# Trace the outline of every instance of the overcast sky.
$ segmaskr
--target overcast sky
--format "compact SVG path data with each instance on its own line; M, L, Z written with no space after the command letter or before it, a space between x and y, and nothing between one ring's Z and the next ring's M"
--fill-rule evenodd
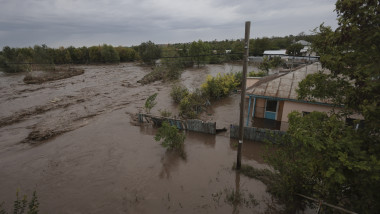
M244 21L251 21L251 38L277 36L296 35L302 31L309 35L311 30L318 26L323 22L335 28L337 25L334 0L0 0L0 46L22 47L45 44L51 47L68 46L72 45L78 47L105 44L129 46L136 45L149 40L157 44L166 43L189 42L201 39L205 41L244 38Z

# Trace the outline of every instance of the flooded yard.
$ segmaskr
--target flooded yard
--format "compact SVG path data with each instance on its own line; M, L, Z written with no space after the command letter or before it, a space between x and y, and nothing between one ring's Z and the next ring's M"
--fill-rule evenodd
M264 213L272 202L264 184L260 181L237 174L231 169L236 157L236 140L230 139L228 132L215 135L187 132L185 143L186 159L182 159L178 154L166 151L159 143L154 141L155 128L151 126L136 126L131 123L131 116L141 111L147 97L157 92L157 105L151 110L154 115L162 109L169 110L176 114L177 108L170 98L171 83L156 82L148 85L141 85L136 82L151 70L128 62L127 64L105 66L77 66L86 71L83 75L36 85L27 85L22 82L23 74L9 75L0 73L0 202L4 201L8 209L12 205L17 189L30 196L33 191L37 191L41 213ZM217 128L228 127L230 123L238 123L240 94L234 94L228 98L215 102L203 117L204 120L217 122ZM213 75L239 70L240 66L224 65L209 65L200 69L188 69L182 75L181 83L190 88L199 87L208 74ZM260 143L245 141L243 147L243 162L258 168L268 168L261 158L265 145ZM235 205L227 199L235 190L239 190L245 201L239 206Z

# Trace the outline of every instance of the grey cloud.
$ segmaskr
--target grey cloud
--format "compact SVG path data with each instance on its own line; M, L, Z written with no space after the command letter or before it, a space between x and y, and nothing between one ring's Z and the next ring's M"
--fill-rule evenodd
M227 0L113 0L0 0L0 46L21 46L45 43L50 46L70 45L85 46L107 43L117 45L127 45L138 44L144 41L151 40L157 43L178 42L188 42L200 39L204 40L221 39L234 39L241 38L244 33L244 21L251 20L253 37L262 36L270 36L296 34L302 31L307 32L323 22L336 27L336 15L333 11L335 2L328 0Z

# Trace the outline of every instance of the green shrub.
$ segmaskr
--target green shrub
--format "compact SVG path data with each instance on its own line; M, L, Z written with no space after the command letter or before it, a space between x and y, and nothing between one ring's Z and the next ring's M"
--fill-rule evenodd
M226 74L222 75L219 73L216 77L208 76L206 82L202 84L201 88L208 97L212 99L219 99L223 97L227 97L231 92L237 88L240 83L236 78L234 74Z
M155 67L155 69L151 72L143 77L142 79L137 81L139 83L144 84L148 84L152 82L159 81L157 80L162 80L164 75L164 71L162 67Z
M170 80L168 81L177 80L180 78L183 68L181 64L175 63L176 64L172 63L174 64L169 64L164 67L166 71L165 70L164 76L164 80Z
M165 81L169 81L178 80L180 77L182 72L182 68L180 65L170 64L168 66L166 65L156 66L153 71L146 75L140 80L137 82L143 84L147 84L153 82L161 80Z
M38 214L39 210L38 211L39 205L39 204L37 196L36 191L34 191L32 197L30 201L28 202L27 196L25 194L22 198L19 198L19 191L17 191L16 194L16 199L13 204L13 213L16 214L25 214L23 213L32 214ZM3 203L0 203L0 214L8 214L8 212L6 212L3 206Z
M180 111L180 113L179 111L181 117L189 119L193 119L198 118L199 114L204 110L207 105L208 101L207 97L202 90L198 89L194 92L190 93L181 100L179 105Z
M272 66L268 58L269 57L265 57L264 56L263 61L259 66L259 69L263 71L267 74L268 74L270 68L272 68Z
M281 59L281 57L274 57L270 59L270 63L273 68L275 68L283 65L284 64L284 60Z
M262 77L266 76L266 73L262 71L257 72L257 73L254 71L250 72L249 72L248 76L251 77Z
M149 114L151 109L158 103L155 100L158 94L159 93L156 93L148 97L145 103L144 107L146 111L146 113L148 113Z
M238 84L237 84L236 88L240 88L242 83L243 75L243 73L241 72L238 72L234 73L228 73L234 76L235 80Z
M166 121L164 121L156 134L154 139L158 142L162 140L161 145L169 150L173 150L177 151L181 153L181 155L184 155L184 144L185 136L184 134L179 132L177 127L176 126L172 126Z
M188 89L185 87L181 85L174 85L172 88L171 92L170 94L172 98L175 103L180 103L182 99L188 95L189 93Z
M170 111L164 110L159 110L161 116L164 117L170 117L172 114Z

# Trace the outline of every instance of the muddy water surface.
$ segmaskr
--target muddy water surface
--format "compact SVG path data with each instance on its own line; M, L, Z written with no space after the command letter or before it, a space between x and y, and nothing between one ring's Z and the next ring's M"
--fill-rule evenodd
M4 201L8 207L14 201L17 188L29 195L36 189L39 198L41 213L237 213L263 213L271 201L270 196L265 191L265 186L259 181L236 175L231 168L236 157L235 140L230 140L225 132L216 136L190 132L186 133L185 150L187 156L184 160L175 153L168 152L153 140L156 129L150 126L135 126L131 124L131 115L141 111L146 98L158 91L157 106L151 111L156 114L160 108L176 112L176 107L171 101L169 96L171 84L158 82L143 86L135 83L151 70L131 64L121 64L109 66L79 66L86 70L83 75L38 85L26 85L22 82L23 74L0 76L0 201ZM217 121L217 126L225 127L238 121L238 107L239 95L233 95L228 99L216 102L207 115L208 119ZM199 87L202 78L217 71L226 72L225 66L218 65L196 70L186 71L182 77L183 83L189 87ZM243 149L243 162L261 168L267 168L261 157L263 145L255 142L245 142ZM227 196L237 189L246 197L246 203L236 207L228 201Z

